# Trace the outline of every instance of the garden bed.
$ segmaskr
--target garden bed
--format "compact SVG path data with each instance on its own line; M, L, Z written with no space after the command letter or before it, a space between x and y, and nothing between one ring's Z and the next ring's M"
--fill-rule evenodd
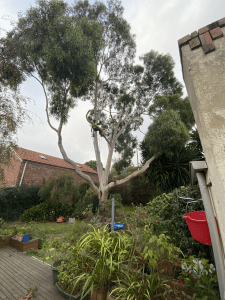
M27 242L22 242L15 239L17 238L11 237L10 240L9 245L18 250L22 252L24 252L28 250L34 249L38 249L38 241L40 240L36 239L31 239L31 240Z

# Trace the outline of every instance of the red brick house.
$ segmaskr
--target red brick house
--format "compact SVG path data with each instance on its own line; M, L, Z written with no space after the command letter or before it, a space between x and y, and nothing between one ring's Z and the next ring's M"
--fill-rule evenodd
M0 185L8 186L29 185L43 185L44 180L46 181L52 177L55 172L58 176L66 172L73 175L77 183L81 183L85 182L75 171L74 167L60 158L55 157L18 147L16 151L12 149L13 153L12 162L12 167L4 167L5 181ZM94 182L98 182L98 173L89 167L84 164L78 164L78 165L82 171L91 177Z

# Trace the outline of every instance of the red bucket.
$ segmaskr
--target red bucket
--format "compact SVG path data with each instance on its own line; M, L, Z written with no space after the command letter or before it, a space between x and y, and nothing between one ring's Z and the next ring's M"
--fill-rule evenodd
M198 241L204 244L208 245L212 245L209 229L206 216L205 211L197 211L189 213L185 215L184 216L184 217L186 221L193 238Z

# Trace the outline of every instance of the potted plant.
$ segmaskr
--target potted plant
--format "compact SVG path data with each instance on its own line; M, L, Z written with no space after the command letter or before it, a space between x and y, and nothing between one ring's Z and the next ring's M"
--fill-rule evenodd
M193 294L194 298L199 299L220 300L220 295L216 270L213 264L210 264L208 260L204 259L199 259L194 256L190 256L189 258L183 260L181 276L180 274L179 278L184 284L184 286L189 288L191 294Z
M110 282L108 286L107 299L108 300L113 300L117 299L119 300L121 299L115 291L116 288L118 287L116 283L114 282Z
M158 299L164 290L165 284L161 282L158 273L153 271L150 275L145 275L147 274L137 272L134 270L122 270L118 277L117 277L109 287L110 287L109 291L108 296L113 297L107 299L114 299L115 295L117 299L122 299L120 300L131 299L141 300L154 299ZM111 289L113 283L115 287L112 291Z
M183 255L182 251L176 247L170 242L170 238L163 234L158 235L153 235L151 231L147 225L144 232L145 246L143 253L143 258L145 259L149 269L154 269L161 274L165 276L173 276L173 266L179 266L179 255Z
M55 284L57 291L61 294L67 299L76 300L89 298L84 287L85 283L85 275L87 272L91 272L93 265L91 262L92 258L87 256L82 255L79 251L79 247L75 246L71 252L68 262L62 261L58 269L59 271L58 276L58 280ZM77 278L81 276L82 274L84 278L80 278L77 282Z
M110 233L105 226L102 230L93 228L93 231L89 232L82 237L75 247L71 247L69 262L66 266L62 263L59 269L59 274L58 276L59 282L55 285L60 287L63 291L69 291L73 296L77 296L77 293L80 289L83 286L80 298L82 298L90 294L92 300L102 300L106 299L107 289L108 284L112 279L115 271L119 270L119 264L127 259L129 255L129 247L131 243L130 237L124 233Z
M55 238L51 245L53 248L50 249L50 253L49 256L45 257L45 260L52 259L54 261L51 266L53 278L53 284L55 284L58 280L57 278L58 274L58 270L60 265L62 261L67 261L66 255L66 251L67 251L70 245L69 243L63 243L59 240L58 236L57 238Z

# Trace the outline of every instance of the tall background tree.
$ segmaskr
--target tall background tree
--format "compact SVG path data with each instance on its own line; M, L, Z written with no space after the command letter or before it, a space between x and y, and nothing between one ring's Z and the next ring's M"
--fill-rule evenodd
M13 61L12 56L15 56L16 51L11 44L9 40L6 49L0 47L0 105L0 181L4 181L4 167L12 164L11 160L13 152L11 148L16 148L17 144L17 130L23 125L25 121L32 121L25 107L29 99L21 95L19 89L17 89L18 84L22 82L23 75L19 68L18 69Z
M46 101L46 111L48 124L57 134L61 141L61 136L62 126L68 121L68 112L75 106L77 97L85 93L85 89L96 75L94 59L94 48L102 43L102 30L97 22L89 20L85 17L79 19L75 19L71 12L71 8L64 2L55 0L49 1L41 0L37 2L37 7L31 8L23 15L19 19L13 30L7 33L6 38L1 38L0 43L1 52L0 54L1 82L8 86L12 85L17 92L21 83L28 77L34 77L42 86ZM76 171L92 185L94 185L89 176L85 175L80 171L78 166L74 163ZM59 122L57 128L52 125L51 116ZM7 65L4 61L7 52Z
M160 192L167 192L173 189L190 183L189 172L189 162L194 159L203 159L203 153L201 144L197 130L193 128L195 122L190 103L187 97L183 99L179 94L175 94L157 98L154 103L149 109L149 113L150 117L153 117L153 122L149 127L146 135L141 144L142 156L144 162L155 153L155 149L161 146L160 155L151 165L145 174L150 180L150 181L156 184ZM182 143L180 138L178 143L174 143L172 139L176 140L180 133L179 128L181 128L181 126L186 133L185 138ZM171 138L171 142L169 150L163 141L165 135ZM171 127L177 127L176 135L171 135ZM162 142L159 140L160 134ZM160 144L156 145L158 141Z
M123 16L123 8L118 0L110 0L106 5L100 2L96 2L92 5L87 1L77 1L71 10L63 1L52 0L48 2L44 0L39 0L37 7L29 9L19 20L16 26L1 42L2 49L7 49L9 41L16 50L16 56L12 55L13 62L21 73L21 81L28 76L34 77L41 85L45 94L47 119L50 127L58 134L58 145L64 160L72 164L79 175L87 181L103 203L106 199L110 188L123 184L138 175L144 172L161 151L162 147L161 142L162 134L158 131L158 140L152 157L147 160L143 167L123 179L108 183L108 178L114 151L120 152L122 159L129 160L132 155L132 148L136 142L131 133L139 128L143 121L142 114L149 114L149 108L158 96L171 95L182 92L182 86L176 79L173 72L174 62L170 56L151 51L140 57L140 65L134 65L135 50L136 46L134 37L131 33L130 26ZM93 131L95 152L99 179L99 187L96 186L89 176L84 174L73 160L68 157L62 143L62 127L68 120L70 111L74 108L77 98L89 101L89 108L86 117ZM185 143L188 136L187 130L177 116L170 113L170 117L177 125L171 127L170 135L163 136L163 143L164 151L175 145ZM108 156L106 166L103 170L98 135L104 139L108 146ZM51 116L60 122L57 128L52 125Z

